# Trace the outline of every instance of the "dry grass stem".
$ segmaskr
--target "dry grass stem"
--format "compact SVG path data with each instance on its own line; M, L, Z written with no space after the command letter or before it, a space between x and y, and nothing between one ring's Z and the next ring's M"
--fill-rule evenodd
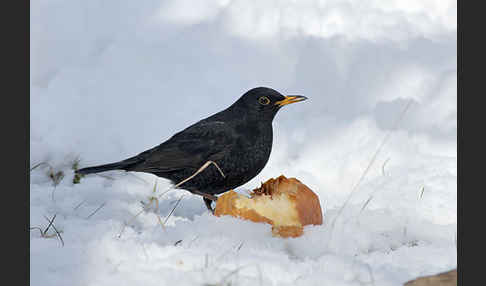
M373 197L374 196L370 196L365 203L361 209L360 212L361 213L369 203L372 199Z
M74 207L74 210L76 210L87 201L85 200L82 201L77 205Z
M110 180L114 180L116 179L110 176L96 173L94 175L104 178Z
M216 166L223 178L225 177L224 173L222 171L218 165L218 164L212 161L208 161L200 167L194 174L180 182L173 187L176 188L195 177L197 175L201 172L205 170L208 166L212 164Z
M56 213L51 220L49 219L45 216L44 217L49 223L45 230L43 232L44 234L47 233L47 232L52 225L57 215Z
M174 207L173 207L171 211L164 221L162 225L165 227L165 225L179 204L184 196L185 195L181 195L181 196L176 203Z
M86 217L86 219L89 219L90 218L95 214L102 208L106 205L106 202L103 202L96 210Z
M385 171L385 167L386 163L391 159L389 158L387 159L386 159L382 166L382 175L385 176L386 176Z
M244 244L244 241L242 241L238 247L237 250L237 252L240 251L240 250Z
M146 207L139 212L130 219L130 222L134 220L137 217L147 208L155 201L156 203L156 209L158 210L159 203L158 198L161 198L164 195L171 190L176 188L187 182L196 176L203 171L212 164L215 165L218 170L223 177L225 176L221 169L216 162L208 161L200 167L196 172L187 178L175 185L168 188L164 193L160 194L157 199L156 197L151 197L146 205L142 201L142 203ZM178 200L176 204L167 217L163 223L161 223L160 215L156 214L159 222L165 231L165 225L167 221L175 210L184 196L183 194ZM198 192L192 192L194 193L208 198L216 201L217 197L210 195ZM124 230L128 223L125 223L122 228L118 236L119 239L124 231ZM157 180L156 182L153 190L154 194L156 192L156 188Z
M419 199L423 199L422 198L425 188L425 187L424 185L421 189L421 193L420 194Z
M331 232L334 227L335 223L337 219L341 214L343 210L350 200L352 196L357 189L360 184L364 179L366 175L375 161L379 153L386 143L390 137L392 132L398 125L398 124L402 119L406 112L409 108L413 101L410 99L404 109L394 123L393 126L387 133L378 147L376 151L373 155L370 161L357 182L353 187L347 198L344 203L338 211L334 219L331 223Z
M44 216L44 217L48 222L48 226L43 230L39 227L30 227L29 230L39 230L41 238L52 238L57 236L59 239L62 245L63 246L64 246L64 242L60 231L55 227L54 223L55 217L56 219L57 214L55 214L52 219L47 218L49 217ZM54 229L55 234L50 234L52 235L47 234L47 233L51 227Z
M31 168L30 167L30 172L31 172L38 167L42 165L47 165L51 167L52 168L47 162L41 162L35 165Z

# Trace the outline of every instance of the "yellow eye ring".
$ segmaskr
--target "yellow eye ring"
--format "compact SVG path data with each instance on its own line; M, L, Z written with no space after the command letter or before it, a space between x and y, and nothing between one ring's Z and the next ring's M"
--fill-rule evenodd
M260 104L264 105L268 105L270 102L270 100L265 96L263 96L258 99L258 100Z

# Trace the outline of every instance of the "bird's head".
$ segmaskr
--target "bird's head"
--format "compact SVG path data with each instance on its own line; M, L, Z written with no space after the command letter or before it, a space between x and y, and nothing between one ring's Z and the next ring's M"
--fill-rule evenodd
M307 97L299 95L289 95L285 96L273 89L265 87L257 87L248 91L239 98L232 106L233 107L252 115L265 118L273 119L276 114L283 106L294 103L306 100Z

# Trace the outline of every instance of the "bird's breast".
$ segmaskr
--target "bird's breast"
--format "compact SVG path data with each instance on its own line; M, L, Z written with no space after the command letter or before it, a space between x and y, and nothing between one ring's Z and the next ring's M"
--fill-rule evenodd
M240 132L236 138L236 141L228 156L224 160L223 164L228 174L227 179L231 186L238 186L247 182L257 175L265 166L269 158L271 152L273 136L271 125L270 128L253 128L253 130L245 130L244 132Z

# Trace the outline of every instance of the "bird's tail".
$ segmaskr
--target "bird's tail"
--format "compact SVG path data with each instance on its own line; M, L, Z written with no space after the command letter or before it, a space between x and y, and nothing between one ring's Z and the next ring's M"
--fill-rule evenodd
M108 171L113 170L125 170L127 166L126 162L120 161L122 162L118 162L109 164L95 166L83 168L75 171L78 174L83 175Z
M75 171L76 174L83 175L102 172L113 170L123 170L127 171L131 170L140 163L144 161L146 155L152 150L148 150L138 155L118 162L107 164L89 167L83 168Z

